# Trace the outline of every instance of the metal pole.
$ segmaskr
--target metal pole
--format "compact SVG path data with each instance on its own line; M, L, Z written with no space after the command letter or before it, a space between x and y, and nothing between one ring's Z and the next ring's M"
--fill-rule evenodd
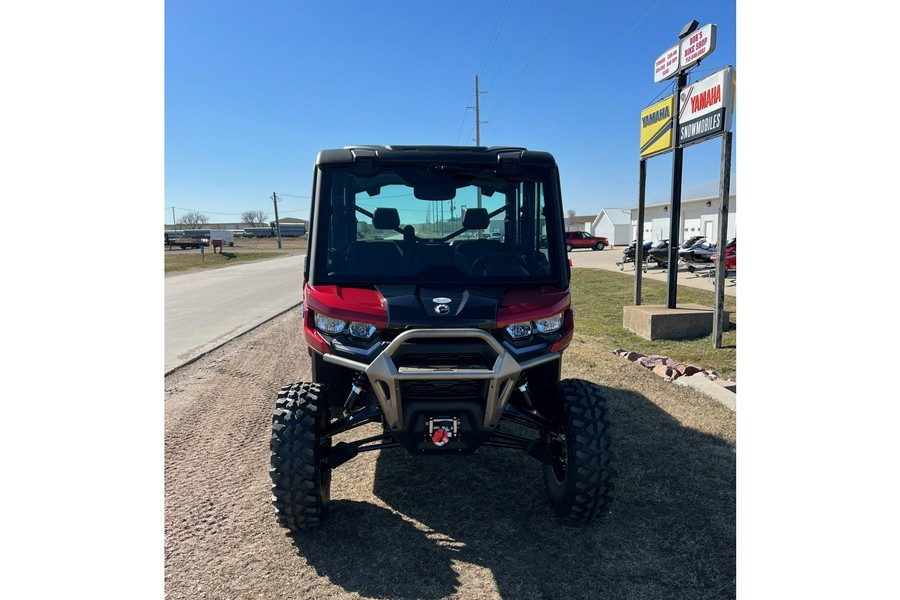
M175 209L174 205L172 209L173 215L173 230L177 230L177 224L175 218Z
M728 131L723 134L721 163L720 186L719 228L716 251L717 261L715 270L716 284L714 320L714 348L722 348L722 336L725 329L724 312L724 289L726 272L725 260L728 226L732 145L732 132Z
M476 106L475 104L476 118L476 146L480 146L480 104L479 91L478 76L476 73L475 80L475 98ZM477 190L477 207L482 209L482 195L480 186Z
M282 249L282 241L280 229L280 223L278 214L277 201L277 197L275 192L273 192L273 200L276 224L276 232L278 249Z
M687 81L687 73L683 72L678 76L676 85L673 121L674 146L673 153L672 180L670 216L670 227L668 257L668 271L667 308L672 309L676 308L677 300L677 285L678 249L681 227L680 218L683 160L683 150L680 146L678 131L680 121L681 99L681 92Z
M646 171L646 159L640 160L639 177L639 193L638 222L635 255L635 282L634 301L636 306L642 305L642 279L644 255L643 246L643 231L645 215Z
M480 146L480 102L479 95L478 74L475 77L475 98L476 104L475 108L476 112L476 146Z

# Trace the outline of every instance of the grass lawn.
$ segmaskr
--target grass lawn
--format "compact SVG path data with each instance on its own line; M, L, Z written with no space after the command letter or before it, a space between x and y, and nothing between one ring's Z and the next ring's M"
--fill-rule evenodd
M620 348L648 355L662 355L706 369L711 369L721 376L736 382L736 297L725 296L725 310L730 313L729 331L723 333L722 348L714 349L712 335L690 340L663 340L649 341L623 328L623 306L634 304L634 276L600 269L573 268L571 287L575 312L576 334L592 338L611 350ZM677 298L678 305L692 303L714 308L715 304L715 292L679 286ZM666 283L644 279L642 285L643 304L666 304Z
M214 253L207 251L202 255L196 251L182 252L165 253L165 273L180 272L201 269L217 268L254 261L275 258L281 255L270 252L230 252Z
M307 238L284 238L280 250L276 238L264 238L260 239L244 238L236 240L236 246L225 249L221 254L212 252L212 248L206 248L202 256L198 250L185 251L181 250L165 251L165 273L181 272L202 269L216 268L253 261L264 260L299 251L304 251L307 247Z

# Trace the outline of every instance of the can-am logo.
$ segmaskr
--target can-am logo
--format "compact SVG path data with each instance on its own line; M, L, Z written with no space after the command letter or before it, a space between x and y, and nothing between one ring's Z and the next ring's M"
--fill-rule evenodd
M438 297L433 299L433 301L436 305L434 311L439 315L444 315L449 314L450 310L449 304L451 301L451 299L446 297Z

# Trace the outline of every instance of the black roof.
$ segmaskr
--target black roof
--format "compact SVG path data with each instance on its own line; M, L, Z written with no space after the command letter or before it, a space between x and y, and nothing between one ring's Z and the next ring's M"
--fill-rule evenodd
M539 166L556 166L555 160L551 154L547 152L530 150L520 147L496 146L492 147L476 146L406 145L380 146L376 145L361 145L357 146L347 146L341 149L321 150L317 158L317 165L335 164L352 164L362 160L370 160L381 163L415 163L435 161L447 161L477 164L494 164L504 160L516 161L520 164Z

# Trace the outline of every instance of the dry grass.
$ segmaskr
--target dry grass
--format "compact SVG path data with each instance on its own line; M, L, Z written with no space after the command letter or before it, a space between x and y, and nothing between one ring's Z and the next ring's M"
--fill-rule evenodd
M469 457L411 457L401 451L384 451L335 474L332 510L322 530L293 538L298 556L315 566L316 573L355 597L396 598L507 598L511 599L580 598L720 600L735 597L735 414L703 397L661 381L634 364L624 362L593 343L580 337L567 355L564 376L585 378L601 384L606 392L618 455L619 480L613 509L602 520L584 528L561 525L549 508L537 461L518 453L488 447ZM355 550L336 552L335 539ZM365 556L365 566L358 565L358 556Z
M277 240L273 238L236 238L234 247L225 248L221 253L213 253L212 248L205 248L202 254L199 249L165 249L165 273L170 273L194 271L205 269L225 267L250 261L265 260L288 254L303 252L307 249L307 238L303 238L284 238L280 250Z

